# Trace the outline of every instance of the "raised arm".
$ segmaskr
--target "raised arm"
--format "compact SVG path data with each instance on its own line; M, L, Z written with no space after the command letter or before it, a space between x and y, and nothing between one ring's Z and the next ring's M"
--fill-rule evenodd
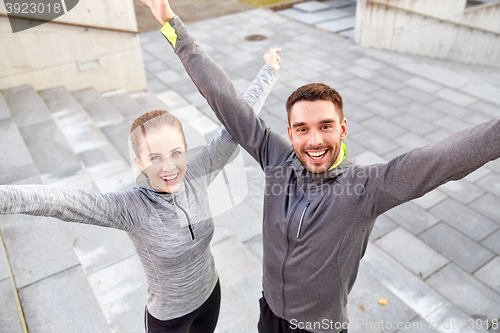
M167 0L140 0L150 7L153 13L160 23L164 25L162 32L173 47L191 78L201 93L206 99L218 118L240 145L246 149L262 166L281 164L293 151L290 143L281 136L268 128L263 120L255 115L251 108L237 91L228 77L220 67L198 46L181 21L170 8Z
M92 193L75 189L53 187L42 185L13 185L11 186L0 186L0 214L22 214L51 217L70 222L76 222L114 228L130 232L136 230L143 220L147 218L146 207L138 195L134 195L130 192L98 193Z
M209 174L207 178L207 183L211 183L217 175L228 162L237 146L237 143L223 125L223 127L217 133L210 143L199 153L191 159L189 163L194 167L190 169L194 177L199 177L204 176L203 170L207 170ZM266 54L264 58L266 63L259 72L251 85L243 96L245 100L252 109L255 114L259 113L267 97L278 78L279 62L278 49L271 49Z
M385 165L376 165L361 167L358 171L359 177L365 179L365 191L360 207L367 215L375 217L400 204L419 197L451 180L459 180L488 162L500 158L500 117L462 130L441 141L416 149L393 159Z

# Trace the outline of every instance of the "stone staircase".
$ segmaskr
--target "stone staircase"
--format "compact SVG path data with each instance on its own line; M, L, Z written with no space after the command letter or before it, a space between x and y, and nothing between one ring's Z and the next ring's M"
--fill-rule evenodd
M143 270L132 243L125 232L75 223L67 223L50 218L21 215L0 215L0 332L10 333L27 332L143 332L143 318L147 287ZM131 122L144 112L156 109L166 109L176 114L179 107L189 147L205 144L205 135L212 135L219 125L200 114L192 116L198 111L174 91L166 91L158 95L147 92L141 92L130 95L121 90L100 95L94 88L71 92L62 87L37 92L30 86L22 86L0 91L0 184L39 184L105 192L123 190L135 185L127 139ZM193 122L193 118L212 125L202 132ZM214 243L228 237L220 229L216 234ZM256 259L256 267L261 265Z

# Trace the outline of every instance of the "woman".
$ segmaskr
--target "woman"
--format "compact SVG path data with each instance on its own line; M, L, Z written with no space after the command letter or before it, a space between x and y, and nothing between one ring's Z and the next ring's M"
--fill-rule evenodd
M131 129L131 141L137 165L146 177L134 187L125 192L91 193L74 189L66 189L37 185L15 186L0 186L0 214L17 213L53 217L66 221L83 223L125 230L132 240L145 270L148 284L148 297L146 311L146 332L213 332L217 322L220 304L220 289L212 255L209 246L214 229L207 197L207 187L229 160L238 145L223 127L208 144L188 162L186 158L187 148L181 122L167 111L157 110L145 114L135 120ZM244 97L257 113L266 97L276 80L280 62L276 50L270 50L264 57L266 63Z

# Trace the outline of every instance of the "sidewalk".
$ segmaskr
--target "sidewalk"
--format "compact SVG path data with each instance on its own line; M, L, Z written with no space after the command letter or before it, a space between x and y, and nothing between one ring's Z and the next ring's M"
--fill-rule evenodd
M279 79L260 114L269 126L286 137L286 99L298 86L313 82L323 82L338 90L343 97L349 132L346 142L350 154L361 164L385 162L413 148L437 141L467 126L500 116L500 70L387 52L361 47L344 37L289 18L283 13L262 9L248 11L186 24L200 45L222 66L240 91L245 91L263 64L262 56L269 47L282 47L282 66ZM348 332L453 332L444 328L447 321L453 319L474 322L474 327L463 332L500 332L500 328L487 331L486 322L500 317L500 161L495 160L460 181L449 183L421 198L400 206L381 216L375 225L365 257L361 262L358 278L349 296L348 311L352 326ZM16 260L32 252L40 253L41 259L31 257L16 269L23 273L15 278L25 312L30 332L62 332L59 327L44 331L48 318L38 317L41 301L57 305L57 311L67 311L63 321L77 332L97 332L71 323L90 318L103 332L142 333L146 289L143 271L130 241L124 233L113 230L54 221L35 223L31 218L19 221L2 216L0 222L7 252L15 237L29 237L10 260ZM222 305L217 333L257 332L262 273L262 187L264 178L259 167L248 154L243 153L246 181L239 181L238 191L248 191L247 197L234 209L215 218L215 234L212 247L221 281ZM147 106L151 98L162 101L172 108L192 104L216 124L217 120L158 30L140 34L149 91L157 96L138 94L119 104L115 94L105 95L106 102L127 113L140 101ZM77 169L79 173L55 184L102 191L127 188L126 171L97 182L88 175L93 170L82 166L77 157L46 164L48 169L65 167ZM4 296L12 290L0 243L0 332L4 333L3 325L16 322L16 304L3 303ZM42 291L51 289L68 290L71 305ZM73 313L82 306L80 300L85 300L89 314ZM263 35L267 39L260 41L245 40L250 35ZM389 300L386 306L378 304L380 297ZM45 91L45 102L56 101ZM15 145L4 150L19 153ZM51 245L39 246L48 240L54 239ZM397 323L409 323L406 328L397 327ZM35 135L27 129L22 134Z

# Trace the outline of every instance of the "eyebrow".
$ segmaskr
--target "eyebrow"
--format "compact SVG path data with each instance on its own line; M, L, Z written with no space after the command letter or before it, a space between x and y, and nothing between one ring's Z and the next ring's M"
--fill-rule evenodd
M173 152L179 150L180 150L183 148L181 147L177 147L173 149L169 152ZM147 156L150 156L161 155L161 153L151 153Z
M336 121L332 118L327 118L329 119L325 119L319 122L319 124L335 123L334 122ZM306 125L306 123L304 122L299 122L295 123L291 126L294 128L300 127Z

